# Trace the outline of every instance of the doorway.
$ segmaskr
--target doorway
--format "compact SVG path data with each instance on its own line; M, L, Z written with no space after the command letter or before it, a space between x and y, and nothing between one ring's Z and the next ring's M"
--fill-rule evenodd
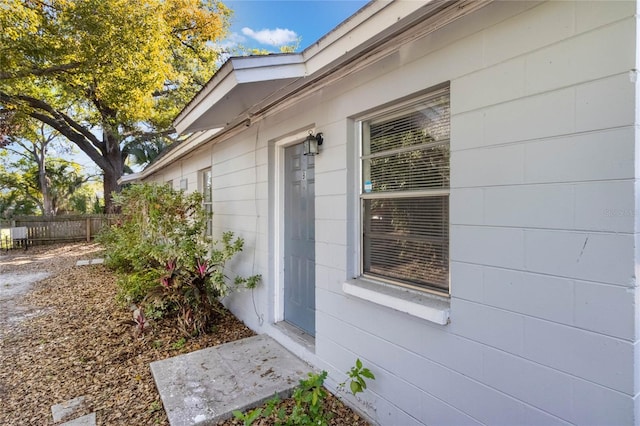
M314 164L315 156L303 156L303 144L298 144L285 148L284 205L284 320L315 337L315 181Z

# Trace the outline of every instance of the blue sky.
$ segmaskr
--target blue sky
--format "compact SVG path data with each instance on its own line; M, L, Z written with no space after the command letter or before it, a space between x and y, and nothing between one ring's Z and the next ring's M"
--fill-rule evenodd
M227 44L239 44L249 48L257 48L277 52L278 46L294 44L300 38L299 52L304 49L326 34L366 4L369 0L289 0L285 1L277 0L238 0L226 1L222 0L224 4L235 12L232 18L231 34L227 38Z

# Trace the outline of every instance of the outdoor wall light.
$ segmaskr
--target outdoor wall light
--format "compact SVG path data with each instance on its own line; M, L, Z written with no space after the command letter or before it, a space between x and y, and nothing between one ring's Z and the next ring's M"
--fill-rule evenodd
M319 153L319 147L323 142L323 133L318 133L314 136L310 130L308 137L304 140L303 147L303 151L304 155L308 155L313 156Z

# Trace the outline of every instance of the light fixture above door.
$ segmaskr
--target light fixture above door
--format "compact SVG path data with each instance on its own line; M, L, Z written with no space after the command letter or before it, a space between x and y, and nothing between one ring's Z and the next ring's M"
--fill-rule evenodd
M307 137L304 141L303 150L303 154L306 155L313 156L319 153L319 148L323 143L323 134L319 132L315 135L313 135L312 131L309 131L309 135Z

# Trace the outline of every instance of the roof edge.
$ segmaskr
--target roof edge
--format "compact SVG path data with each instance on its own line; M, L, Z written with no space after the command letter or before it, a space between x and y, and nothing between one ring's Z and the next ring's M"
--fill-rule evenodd
M278 54L232 57L228 59L207 83L181 111L173 121L173 126L179 134L183 133L198 117L197 111L217 88L225 86L224 93L220 93L221 98L227 92L237 85L240 81L247 82L247 78L252 81L274 80L273 76L252 72L258 69L262 70L270 68L294 68L289 74L294 73L303 76L304 70L296 71L295 68L305 65L302 53L285 53Z

